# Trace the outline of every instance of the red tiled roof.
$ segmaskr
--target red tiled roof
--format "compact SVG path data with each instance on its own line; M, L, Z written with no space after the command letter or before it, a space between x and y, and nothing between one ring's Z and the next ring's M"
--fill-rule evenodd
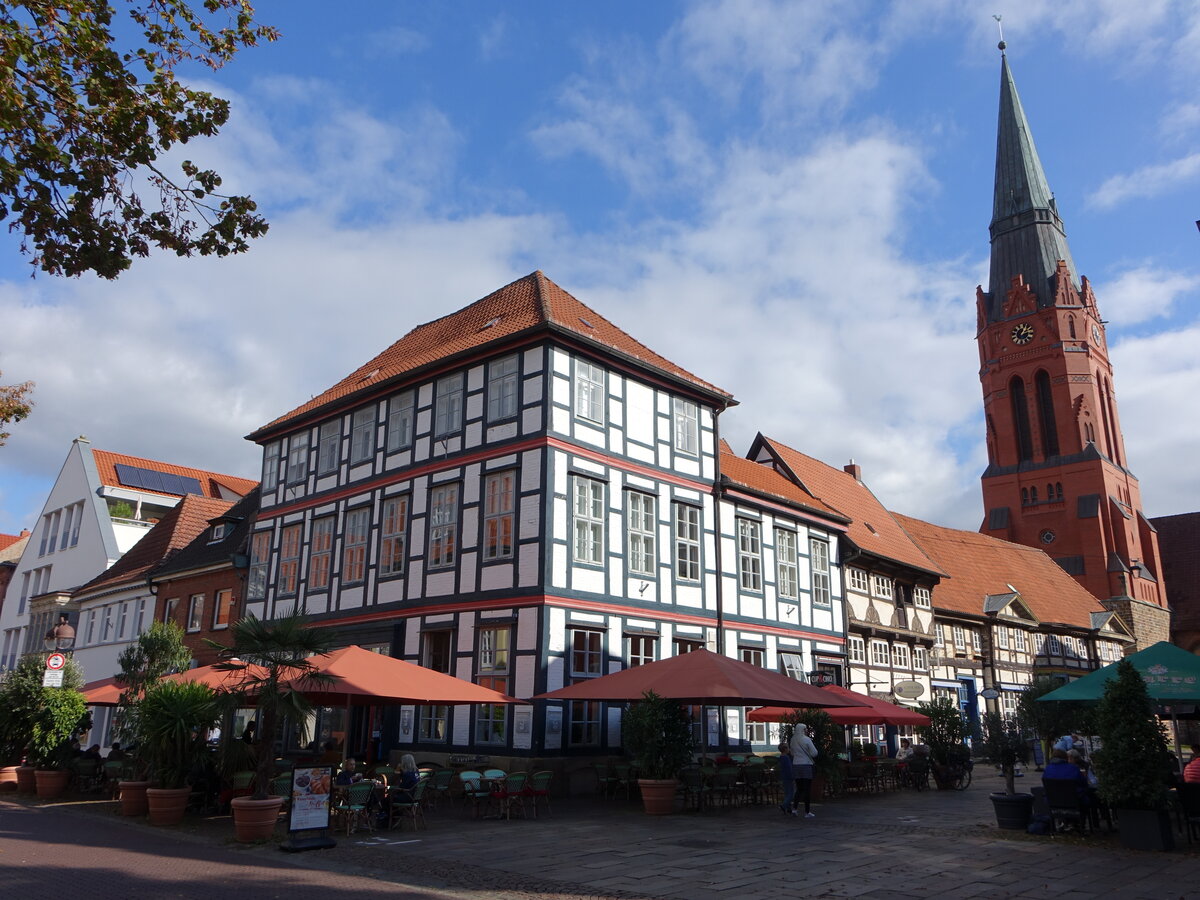
M322 407L423 367L536 328L557 328L635 360L647 366L731 401L732 396L655 353L559 287L538 270L451 314L419 326L326 391L257 430L250 438Z
M721 445L720 468L722 476L733 484L757 493L777 498L790 504L799 504L819 514L835 516L838 521L843 521L845 517L769 466L735 455L723 439Z
M986 597L1016 591L1033 614L1041 621L1091 629L1091 614L1106 611L1099 601L1040 549L1005 541L975 532L963 531L936 525L896 513L895 517L907 532L949 576L937 584L933 594L935 607L976 615L983 614Z
M243 497L259 484L255 480L131 456L93 448L93 455L102 485L114 487L123 487L116 473L115 466L119 464L197 479L200 483L205 497L214 498L219 496L219 485ZM180 496L141 488L136 489L170 496Z
M234 505L231 501L200 497L189 493L174 507L111 567L73 593L77 597L101 588L112 588L127 582L144 582L147 573L174 553L186 546L208 526L209 520L223 514Z
M30 535L29 532L24 532L19 535L0 534L0 552L2 552L18 542L19 541L27 540Z
M851 520L847 534L848 538L863 551L925 571L940 574L939 567L907 534L865 484L846 473L760 434L755 444L761 442L784 467L813 495Z
M1200 629L1200 512L1153 518L1149 520L1157 531L1163 571L1160 575L1164 580L1172 614L1172 630L1179 631Z

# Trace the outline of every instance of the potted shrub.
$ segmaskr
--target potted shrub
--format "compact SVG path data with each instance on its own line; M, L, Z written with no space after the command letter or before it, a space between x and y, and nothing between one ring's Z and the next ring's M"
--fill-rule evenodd
M145 790L151 823L159 825L176 824L182 820L190 794L189 778L207 754L207 731L218 721L220 710L214 692L205 685L193 682L161 682L148 690L137 703L139 753L149 769L155 786Z
M684 708L678 701L663 698L648 690L641 699L625 710L622 719L622 744L636 761L640 777L638 781L646 814L661 815L673 812L679 771L694 760L695 738Z
M5 761L15 761L23 755L26 765L16 770L19 789L27 791L34 786L40 799L51 799L63 793L70 775L67 766L70 755L70 739L78 729L90 727L85 701L78 688L84 683L78 665L71 659L63 668L63 687L42 687L45 668L44 657L39 654L25 655L6 677L0 690L0 708L4 709Z
M1170 820L1167 813L1167 773L1171 772L1166 742L1156 719L1154 707L1141 676L1128 660L1121 660L1117 665L1116 676L1108 682L1097 710L1096 724L1102 747L1093 754L1093 763L1099 782L1099 794L1117 814L1121 842L1129 848L1171 850L1174 844Z
M1000 767L1004 783L1004 791L991 793L990 797L995 811L998 828L1025 831L1031 819L1034 796L1030 793L1018 793L1015 788L1015 771L1018 763L1025 764L1028 758L1028 745L1018 720L1003 717L999 712L988 712L983 719L983 751L986 759Z
M228 702L234 705L257 704L260 722L254 793L248 797L236 797L231 802L237 840L247 842L267 839L272 835L285 797L270 794L274 770L274 742L277 729L285 718L299 723L311 712L311 705L302 692L291 687L291 682L302 679L311 686L331 682L331 678L318 672L310 657L332 650L332 636L326 631L308 627L306 616L293 615L266 622L249 615L230 627L231 644L223 645L212 642L226 661L217 667L244 676L235 685L227 689Z
M969 734L969 728L956 703L947 697L940 697L931 702L919 704L918 711L930 719L929 725L918 726L918 734L922 742L930 748L930 764L938 789L950 788L949 771L952 764L960 764L970 757L964 742Z

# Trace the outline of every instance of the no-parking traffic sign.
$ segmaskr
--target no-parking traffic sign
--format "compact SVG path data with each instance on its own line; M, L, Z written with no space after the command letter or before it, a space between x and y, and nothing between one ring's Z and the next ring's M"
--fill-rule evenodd
M66 660L66 656L61 653L51 653L46 660L46 668L50 670L60 670L65 666Z

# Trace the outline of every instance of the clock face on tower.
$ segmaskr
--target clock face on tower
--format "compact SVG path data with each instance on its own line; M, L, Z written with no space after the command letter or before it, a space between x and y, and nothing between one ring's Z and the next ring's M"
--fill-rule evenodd
M1029 343L1032 339L1034 335L1034 330L1031 324L1026 323L1022 323L1013 327L1010 333L1011 338L1014 343L1018 345L1023 345Z
M1092 328L1092 339L1094 344L1099 345L1101 344L1102 333L1098 325L1094 324Z
M1054 542L1057 536L1053 530L1045 529L1039 535L1041 542L1045 544L1050 544Z

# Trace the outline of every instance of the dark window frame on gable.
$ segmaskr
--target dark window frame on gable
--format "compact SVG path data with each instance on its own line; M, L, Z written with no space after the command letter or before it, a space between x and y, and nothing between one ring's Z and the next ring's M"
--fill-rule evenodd
M340 461L341 418L337 417L320 425L318 432L317 475L324 475L337 471Z
M519 355L514 353L489 362L487 366L487 422L491 424L516 419L520 406L519 390L520 368Z
M463 427L464 407L465 377L461 371L439 378L435 384L434 428L433 437L438 438L447 437L461 432Z
M386 440L386 448L389 453L412 447L415 429L415 391L406 390L389 398Z
M354 465L372 461L376 448L377 410L375 403L354 411L351 418L350 464Z

